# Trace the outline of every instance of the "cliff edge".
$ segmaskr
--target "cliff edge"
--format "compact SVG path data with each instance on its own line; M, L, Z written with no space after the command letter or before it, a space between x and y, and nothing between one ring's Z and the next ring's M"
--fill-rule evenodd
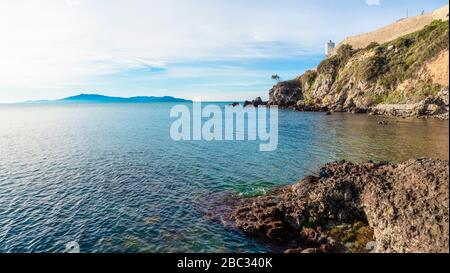
M316 69L307 71L302 75L292 80L278 83L269 92L269 105L278 105L282 107L288 107L301 111L345 111L357 113L367 112L375 114L411 116L430 116L448 119L449 105L449 24L447 16L445 20L436 20L419 30L384 43L371 42L363 48L355 48L347 44L341 45L333 56L322 61Z

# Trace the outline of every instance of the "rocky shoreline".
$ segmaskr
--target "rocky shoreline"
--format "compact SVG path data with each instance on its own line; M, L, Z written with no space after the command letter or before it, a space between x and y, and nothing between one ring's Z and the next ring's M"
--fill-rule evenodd
M449 120L449 88L443 88L435 95L427 98L417 103L401 104L380 104L368 107L357 107L351 99L348 104L342 105L323 106L319 105L307 105L304 101L299 100L294 104L289 102L292 98L292 91L290 86L283 83L279 83L272 88L270 92L270 101L263 101L260 96L251 101L245 101L242 107L249 107L268 106L275 105L281 108L289 109L302 112L323 112L329 115L334 112L346 112L356 114L362 114L377 115L397 117L434 118L444 120ZM239 106L239 102L234 102L232 106Z
M228 217L236 228L240 229L248 235L266 239L283 245L287 253L360 252L449 252L449 162L444 160L418 159L398 164L366 162L359 164L355 164L345 161L330 163L321 168L319 176L308 176L296 184L275 189L269 195L239 199L229 213Z
M264 101L259 97L251 101L246 101L243 103L243 107L252 107L276 105L281 108L302 112L323 112L329 115L335 112L346 112L356 114L362 114L386 116L399 117L404 118L408 117L421 118L434 118L442 120L449 120L449 88L443 88L436 96L425 99L417 103L403 104L380 104L367 108L359 108L351 103L345 106L327 106L305 105L303 101L298 101L295 105L285 104L277 104L270 101ZM235 106L239 106L240 104L236 102L231 105Z
M400 117L433 118L444 120L449 120L449 88L444 88L434 96L425 99L417 103L393 104L380 104L368 107L357 107L355 103L351 100L344 105L331 105L327 106L319 105L307 105L304 101L300 100L294 104L290 103L280 102L278 100L285 101L289 101L289 98L282 98L285 94L289 94L291 91L283 89L287 87L282 83L275 85L271 90L271 100L259 104L255 104L256 99L247 105L257 106L262 105L276 105L280 107L302 112L324 112L329 114L333 112L347 112L355 114L365 113L371 115L378 115ZM278 101L274 101L273 97L277 97Z

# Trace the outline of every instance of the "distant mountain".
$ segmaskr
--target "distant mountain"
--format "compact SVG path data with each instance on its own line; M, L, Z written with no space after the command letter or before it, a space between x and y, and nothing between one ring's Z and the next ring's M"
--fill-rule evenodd
M114 97L95 94L82 94L73 96L57 100L37 101L30 101L27 103L140 103L163 102L191 102L190 100L180 99L182 98L177 98L169 96L158 97L152 96L145 96L127 97L129 98L121 97Z

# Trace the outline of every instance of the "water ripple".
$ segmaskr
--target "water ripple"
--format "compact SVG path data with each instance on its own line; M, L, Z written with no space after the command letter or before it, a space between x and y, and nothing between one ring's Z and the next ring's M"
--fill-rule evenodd
M263 194L275 186L294 182L303 176L316 172L323 163L339 159L358 161L370 159L398 161L421 156L448 159L448 122L429 120L389 120L386 126L377 125L380 117L370 117L363 115L335 114L328 116L318 113L300 113L280 110L279 143L278 150L272 153L260 153L256 142L241 141L231 142L173 142L169 136L170 120L169 116L170 104L143 104L139 105L78 105L0 106L0 252L63 252L66 242L77 241L82 252L254 252L277 251L276 247L245 237L242 233L211 217L215 209L226 210L225 206L217 204L224 194L249 196Z

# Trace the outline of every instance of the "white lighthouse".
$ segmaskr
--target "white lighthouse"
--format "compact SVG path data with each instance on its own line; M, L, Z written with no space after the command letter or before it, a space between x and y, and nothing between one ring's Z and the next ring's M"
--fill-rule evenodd
M331 40L326 44L325 50L325 54L327 57L331 57L329 56L333 55L335 47L335 43Z

